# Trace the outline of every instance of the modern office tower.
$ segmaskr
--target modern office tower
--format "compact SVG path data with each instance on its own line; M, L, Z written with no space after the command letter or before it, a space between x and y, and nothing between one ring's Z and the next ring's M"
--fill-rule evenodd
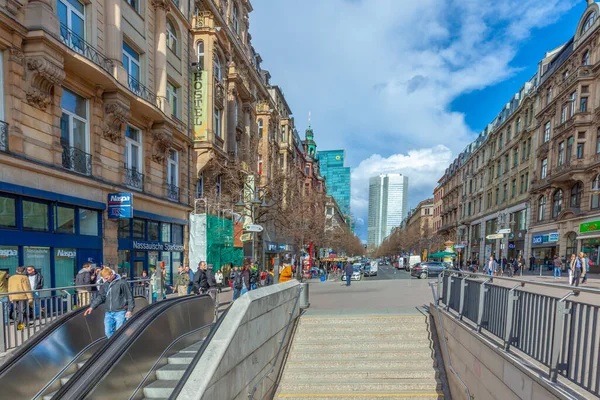
M393 228L400 225L407 211L408 189L408 177L398 174L387 174L370 178L369 185L369 196L368 235L367 242L370 249L377 248L390 233Z
M326 178L326 185L327 193L333 196L340 208L343 214L347 217L350 213L351 180L350 167L344 167L345 150L329 150L327 151L318 151L318 155L321 171L321 175Z

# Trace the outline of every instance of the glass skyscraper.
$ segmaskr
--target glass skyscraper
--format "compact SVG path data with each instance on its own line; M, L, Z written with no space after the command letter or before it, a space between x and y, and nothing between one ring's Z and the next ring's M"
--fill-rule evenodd
M329 150L327 151L318 151L318 155L321 175L326 178L326 185L327 193L333 196L344 215L349 216L350 212L351 180L349 167L344 167L345 150Z
M382 242L390 233L393 228L400 225L407 212L408 188L408 177L398 174L388 174L370 178L369 185L368 231L368 235L367 242L369 247L373 248L379 246Z

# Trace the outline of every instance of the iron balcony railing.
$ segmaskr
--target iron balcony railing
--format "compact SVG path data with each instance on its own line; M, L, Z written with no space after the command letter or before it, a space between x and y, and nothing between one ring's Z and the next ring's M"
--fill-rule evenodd
M516 349L548 368L548 378L555 383L560 375L596 396L600 396L600 376L598 372L600 356L600 290L585 287L573 287L561 284L546 283L514 278L507 278L455 271L445 271L438 279L438 302L445 305L446 310L456 313L459 319L469 321L482 334L502 342L505 351ZM563 297L558 297L539 293L539 288L552 288ZM587 302L570 300L584 293L588 296Z
M135 168L128 169L125 165L126 179L126 185L135 189L139 190L143 190L144 179L144 175Z
M0 121L0 151L5 152L9 151L8 150L8 123L4 122L5 121Z
M159 100L156 94L149 89L132 76L128 74L128 85L130 90L139 97L160 108Z
M92 169L92 156L89 154L77 148L68 146L63 144L62 163L63 167L70 170L83 174L87 175L91 175Z
M166 186L167 188L167 198L170 200L175 201L179 201L179 187L173 184L168 183Z
M72 50L80 54L91 61L110 74L112 74L114 64L112 60L109 59L98 50L92 46L82 38L76 34L65 25L61 23L60 30L60 38L63 43Z

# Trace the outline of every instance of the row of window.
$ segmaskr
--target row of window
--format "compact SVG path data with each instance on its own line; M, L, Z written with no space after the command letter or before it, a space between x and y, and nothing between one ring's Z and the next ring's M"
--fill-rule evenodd
M118 219L118 238L123 239L132 239L159 242L179 244L183 244L183 225L169 223L143 219L135 218L131 219Z
M0 194L0 228L30 231L48 232L64 234L99 236L101 233L100 211L53 202L4 194Z
M581 182L577 182L570 188L570 201L569 203L571 208L581 208L581 201L583 193L583 185ZM557 189L552 196L553 205L552 210L552 218L557 218L563 209L563 189ZM545 194L538 198L538 221L543 221L546 217L546 204L547 202ZM600 208L598 192L593 192L591 200L591 209ZM592 190L597 191L600 178L598 175L592 183Z

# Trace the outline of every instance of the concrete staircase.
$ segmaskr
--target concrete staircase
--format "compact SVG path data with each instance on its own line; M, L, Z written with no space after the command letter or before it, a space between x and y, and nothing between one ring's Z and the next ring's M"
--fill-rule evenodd
M365 316L307 316L301 317L275 398L280 399L318 399L322 400L367 399L405 400L410 399L431 400L448 399L442 361L438 362L430 330L428 317L422 315L414 316Z
M156 380L146 385L143 389L144 399L168 399L171 395L174 389L181 379L185 371L192 361L194 357L201 347L202 340L186 348L167 358L168 363L156 371Z

